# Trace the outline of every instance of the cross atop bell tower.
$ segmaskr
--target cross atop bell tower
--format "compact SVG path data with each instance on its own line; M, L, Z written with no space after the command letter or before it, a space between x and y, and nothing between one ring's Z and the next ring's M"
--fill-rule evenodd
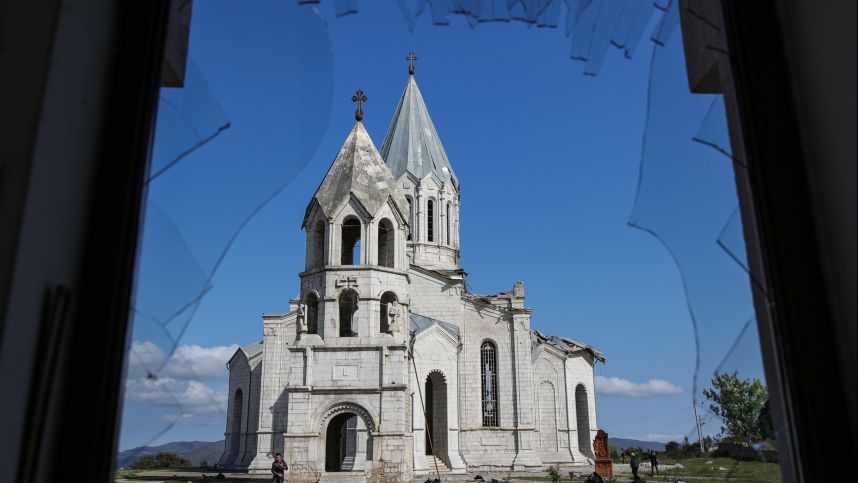
M409 74L414 76L415 70L414 62L417 60L417 56L414 53L412 50L407 57L404 59L409 62Z

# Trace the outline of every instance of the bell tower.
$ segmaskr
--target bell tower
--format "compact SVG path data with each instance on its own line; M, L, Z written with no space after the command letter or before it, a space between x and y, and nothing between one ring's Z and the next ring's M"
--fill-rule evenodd
M358 104L355 114L356 122L307 208L302 227L306 233L306 264L301 276L301 290L297 336L309 341L318 338L326 345L339 344L383 343L388 339L393 343L400 343L407 339L408 323L408 259L406 255L406 243L409 233L408 201L397 185L362 123L363 113L362 105L368 98L359 89L351 99Z
M409 75L406 87L400 99L381 149L381 154L407 200L408 208L407 215L412 229L406 241L411 263L428 268L444 270L460 270L459 225L460 187L416 82L414 62L417 58L412 51L406 59L409 63Z

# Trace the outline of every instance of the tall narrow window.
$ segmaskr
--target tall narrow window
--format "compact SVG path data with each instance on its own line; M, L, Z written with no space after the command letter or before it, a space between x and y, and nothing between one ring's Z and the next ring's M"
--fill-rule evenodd
M484 341L481 347L481 375L482 397L482 410L483 426L494 427L498 426L497 376L497 352L496 347L491 341Z
M451 203L448 202L446 208L446 243L449 247L451 244L451 225L452 227L451 218Z
M397 300L396 295L392 292L385 292L380 299L380 333L389 333L391 330L389 316L389 304Z
M348 289L340 293L339 302L339 337L354 337L358 335L354 326L354 315L358 309L358 297L355 291Z
M378 265L391 268L394 268L395 242L394 240L395 234L392 223L388 219L383 219L379 222L378 229Z
M309 334L318 334L318 324L319 302L319 297L314 293L312 292L306 296L306 310L307 330Z
M434 200L427 200L427 241L431 242L434 241Z
M312 263L310 268L319 268L323 266L325 255L324 251L325 247L325 221L319 220L315 225L313 232L311 249L312 251L311 256Z
M409 219L408 217L409 228L407 236L407 240L410 241L412 240L412 234L415 228L414 223L414 212L413 199L409 196L405 196L408 203L409 211Z
M242 415L243 403L243 394L241 389L236 389L233 400L233 407L231 424L229 461L232 462L239 456L238 454L241 438Z
M358 219L354 217L350 217L344 221L342 228L341 264L342 265L351 265L360 264L360 253L361 225Z
M575 401L577 425L578 441L580 451L586 455L592 454L590 449L592 444L591 439L589 419L589 401L586 389L582 384L578 384L575 390Z

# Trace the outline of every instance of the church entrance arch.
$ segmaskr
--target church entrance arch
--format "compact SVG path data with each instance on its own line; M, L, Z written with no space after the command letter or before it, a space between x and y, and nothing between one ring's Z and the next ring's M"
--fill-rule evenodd
M363 471L367 466L367 461L372 459L371 433L375 430L373 421L365 409L354 403L341 403L331 407L321 415L320 422L319 454L324 460L324 467L326 472Z
M334 417L329 423L326 433L325 470L329 472L350 471L354 468L354 463L356 455L357 443L357 415L350 413L341 413Z
M433 371L427 376L425 384L425 403L426 423L425 427L426 441L426 455L433 455L442 460L449 466L448 445L448 425L447 384L443 375L437 371Z

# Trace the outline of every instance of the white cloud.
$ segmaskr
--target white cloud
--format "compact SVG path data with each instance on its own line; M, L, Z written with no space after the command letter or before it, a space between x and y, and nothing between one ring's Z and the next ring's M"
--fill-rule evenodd
M604 395L632 397L645 397L676 394L683 392L681 388L667 381L659 379L652 379L643 383L635 383L626 379L615 377L611 377L595 376L595 388L597 393Z
M156 371L163 366L157 375L163 378L171 378L179 380L205 380L226 379L228 375L226 363L239 346L235 345L225 346L203 347L195 344L179 346L168 359L162 349L150 341L134 341L129 352L129 366L128 375L129 379L144 377L148 375L149 371Z
M128 380L126 384L125 400L130 403L153 406L170 407L175 407L178 412L196 415L219 413L225 413L227 406L227 396L226 391L218 391L198 381L193 380L185 381L165 377L156 379L143 377Z

